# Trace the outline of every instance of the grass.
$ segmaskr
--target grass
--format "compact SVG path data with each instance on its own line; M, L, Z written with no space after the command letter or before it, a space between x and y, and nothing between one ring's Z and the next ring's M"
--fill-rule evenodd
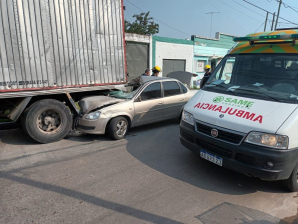
M200 88L196 86L191 87L193 88L189 88L192 90L199 90Z

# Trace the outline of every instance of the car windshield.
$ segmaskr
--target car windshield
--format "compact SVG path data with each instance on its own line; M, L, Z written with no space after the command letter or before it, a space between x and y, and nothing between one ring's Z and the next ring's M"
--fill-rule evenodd
M234 95L271 101L285 102L298 104L298 56L291 54L267 54L245 54L227 55L216 68L208 80L203 88L203 90L215 92L219 92Z
M136 90L135 90L131 92L115 91L108 92L108 96L115 98L122 99L132 99L134 95L135 95L138 89Z

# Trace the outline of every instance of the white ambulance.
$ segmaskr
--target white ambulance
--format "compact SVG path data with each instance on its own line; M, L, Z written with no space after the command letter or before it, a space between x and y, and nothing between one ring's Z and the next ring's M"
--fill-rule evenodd
M203 88L185 105L180 126L180 140L183 145L203 158L220 166L251 176L258 177L264 180L283 180L288 189L292 191L298 191L297 173L298 169L298 47L296 43L298 37L298 30L280 30L271 32L251 34L243 37L233 39L238 43L232 51L220 62Z

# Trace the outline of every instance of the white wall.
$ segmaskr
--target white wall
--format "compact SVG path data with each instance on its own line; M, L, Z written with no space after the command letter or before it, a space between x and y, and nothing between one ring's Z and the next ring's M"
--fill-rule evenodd
M156 42L156 61L154 66L159 66L162 70L163 63L163 59L175 59L186 60L186 71L191 72L194 70L192 69L193 63L193 45L180 44L161 42ZM162 77L162 72L158 75Z
M151 36L147 35L143 35L131 33L125 33L125 40L128 41L138 42L142 43L146 43L150 44L151 42Z

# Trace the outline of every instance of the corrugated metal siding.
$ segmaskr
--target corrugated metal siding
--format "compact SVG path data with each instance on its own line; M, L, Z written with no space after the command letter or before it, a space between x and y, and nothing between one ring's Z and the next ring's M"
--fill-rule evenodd
M62 87L84 85L109 84L122 83L126 81L124 56L122 4L121 0L0 0L0 91L20 89Z

